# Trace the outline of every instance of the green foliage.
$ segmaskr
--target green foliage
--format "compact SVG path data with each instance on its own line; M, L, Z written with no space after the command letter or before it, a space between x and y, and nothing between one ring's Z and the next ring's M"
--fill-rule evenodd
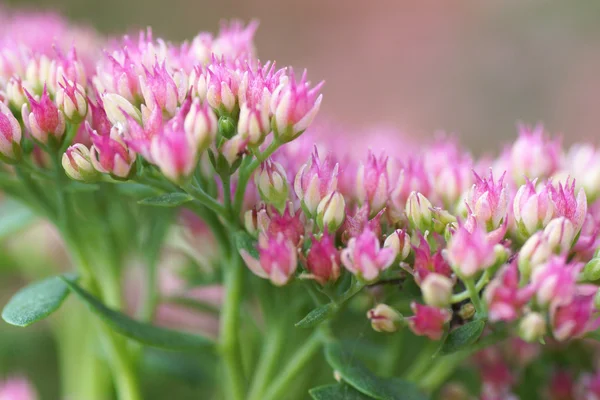
M312 310L300 321L295 324L296 327L305 328L309 328L313 327L330 318L335 312L337 308L334 303L328 303Z
M445 340L440 350L440 355L446 355L465 349L475 343L481 335L485 326L485 321L481 320L474 320L452 331Z
M317 387L310 390L309 393L314 400L367 400L372 399L354 389L350 386L345 384L331 384Z
M110 309L104 305L95 297L75 283L65 280L69 288L87 305L89 309L100 317L115 331L129 338L144 344L155 347L173 350L203 350L211 347L213 343L208 339L204 337L158 327L137 321L117 311Z
M68 296L69 292L66 282L70 279L75 279L75 275L68 274L63 277L52 277L32 284L18 291L10 300L4 308L2 312L2 318L8 323L17 326L25 327L45 318L57 310Z
M145 205L161 207L177 207L188 202L194 199L190 194L179 192L175 192L171 193L163 194L158 196L150 197L138 201L138 204Z

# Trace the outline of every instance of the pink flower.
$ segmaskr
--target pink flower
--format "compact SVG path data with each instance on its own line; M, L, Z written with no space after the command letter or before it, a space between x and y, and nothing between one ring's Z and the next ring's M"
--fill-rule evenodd
M520 187L515 197L513 204L513 209L515 221L520 232L525 236L529 236L546 226L553 217L554 209L554 205L550 198L549 186L546 186L537 193L535 186L536 180L531 181L527 179L525 184Z
M239 77L235 71L228 67L227 63L223 60L219 61L214 55L212 62L207 68L206 72L207 86L206 99L211 107L221 114L230 114L234 109L237 103L237 96L239 84Z
M201 152L208 148L214 141L216 137L218 128L216 115L212 109L206 104L201 104L198 98L193 100L191 107L184 120L184 129L191 141L191 142L196 144L196 148Z
M566 263L565 257L557 256L553 256L544 264L534 269L532 276L532 285L536 291L535 295L538 303L543 306L551 305L556 307L571 302L577 291L576 283L577 278L583 267L581 263Z
M414 267L412 272L416 282L420 285L430 273L436 273L448 277L452 277L452 270L444 258L440 250L436 251L432 255L430 245L423 235L420 236L419 246L413 246L414 256Z
M30 113L29 108L25 103L22 110L23 120L31 134L37 141L43 144L48 144L51 139L57 146L64 136L66 124L64 115L56 106L49 97L46 86L45 85L41 97L38 101L27 91L25 91L27 97L32 111Z
M86 122L86 128L90 134L91 139L93 143L90 153L91 162L96 170L102 173L108 173L117 178L124 179L129 176L136 156L134 152L125 144L117 127L113 128L108 136L96 134Z
M361 164L358 170L356 181L357 183L357 196L361 204L369 204L370 211L372 216L378 213L386 204L388 200L389 190L389 183L387 171L388 158L384 153L378 158L369 150L366 164Z
M569 219L574 224L576 234L581 230L587 213L587 198L584 190L580 189L576 197L575 194L575 181L573 180L567 179L564 186L560 182L557 187L551 184L548 185L548 189L550 194L550 198L554 206L554 215L557 217L564 217Z
M4 103L0 102L0 158L4 161L10 163L18 161L21 156L21 149L20 144L22 135L21 128L19 123L10 110Z
M63 83L59 83L60 88L58 90L56 94L56 102L61 110L69 121L77 123L81 122L86 116L88 109L87 100L85 94L85 90L82 86L71 81L66 81Z
M396 215L396 219L400 219L401 215L404 211L409 197L413 191L424 194L425 197L430 195L431 189L429 179L422 160L416 159L410 159L400 167L400 171L396 182L390 182L390 205L393 211Z
M527 178L532 179L548 177L558 169L561 163L562 153L560 140L553 140L549 139L542 125L538 124L532 128L524 125L518 125L519 137L513 144L510 155L511 169L512 174L515 181L522 184Z
M329 154L323 161L320 160L316 145L309 161L302 165L295 178L294 185L294 189L296 194L301 201L305 209L314 217L318 206L322 199L337 189L339 164L333 164L333 156Z
M597 329L600 325L600 319L594 316L595 311L594 300L595 293L597 289L595 286L590 285L582 290L580 294L575 295L570 302L552 307L550 315L552 329L554 337L559 341L563 341L572 338L580 337L586 333Z
M282 214L271 208L267 221L258 224L266 227L266 231L269 236L276 236L280 233L293 244L297 246L302 242L305 232L305 228L300 218L301 214L295 213L290 204ZM266 217L266 212L265 214L263 218Z
M508 197L506 186L503 182L505 175L504 173L498 181L494 182L493 174L490 168L490 173L489 178L482 178L475 173L475 183L467 194L466 203L470 212L481 226L485 226L488 231L498 228L507 217Z
M371 309L367 312L367 318L371 321L371 325L374 330L378 332L385 332L392 333L397 331L402 324L403 318L400 313L391 307L385 304L378 304L375 308Z
M151 143L151 148L152 162L158 166L163 175L173 182L180 183L192 174L197 165L198 157L197 149L192 141L190 143L189 136L179 127L171 129L166 129L165 132L154 137Z
M288 283L293 276L297 266L297 251L295 245L290 241L281 233L274 235L259 234L258 252L260 256L258 260L253 257L245 250L241 250L241 255L249 268L253 273L262 278L269 279L275 286L282 286Z
M352 273L364 281L371 282L376 280L379 276L381 272L391 266L397 255L395 251L391 248L381 248L379 240L375 234L370 229L365 229L358 237L354 237L349 240L346 248L341 251L341 260L345 267Z
M550 379L550 383L546 394L547 398L551 400L573 400L574 390L575 389L573 379L568 372L563 370L555 371Z
M588 198L592 201L596 199L600 194L600 185L597 183L600 182L600 150L589 144L575 144L569 151L567 158L567 168L569 172L576 180L577 186L584 189Z
M224 57L228 59L244 59L251 58L254 54L254 46L253 41L255 33L259 25L257 21L251 21L245 28L241 21L235 20L230 21L222 21L219 34L212 43L212 52L219 57Z
M489 318L491 322L500 321L513 321L521 314L523 306L528 302L533 293L530 288L524 289L520 289L519 284L519 277L517 265L512 263L503 268L488 285L484 292L484 298L488 305L489 313Z
M135 67L135 63L132 59L128 47L121 51L117 51L112 54L105 53L106 60L98 62L94 82L99 92L105 92L116 93L131 102L138 100L141 95L139 84L138 71Z
M576 390L577 395L576 398L578 400L596 400L600 399L600 372L596 371L595 374L586 373L581 376L577 383ZM571 392L573 389L571 386Z
M357 209L354 215L346 215L343 225L342 241L347 242L350 238L359 236L365 229L370 229L378 238L381 234L381 217L383 213L383 210L374 217L369 220L369 208L368 203Z
M453 268L461 277L468 278L493 265L496 260L496 255L494 249L494 244L489 241L485 232L477 227L474 228L472 232L468 231L465 226L460 226L452 236L448 243L446 251L446 256L450 264Z
M426 336L432 340L440 340L443 336L445 324L451 320L451 314L448 310L420 304L412 301L411 306L414 316L406 318L409 327L414 334L421 336Z
M307 80L305 70L299 82L294 77L293 71L290 67L290 76L288 80L284 80L274 91L271 100L271 111L274 117L273 128L276 135L285 142L290 141L298 136L305 131L312 122L318 111L322 100L322 94L319 93L324 83L325 82L321 82L311 89L310 84Z
M66 150L62 158L62 165L67 175L71 178L77 180L90 182L96 180L99 175L92 163L89 149L84 145L80 143L75 143Z
M334 282L340 277L340 256L339 252L335 246L335 238L328 234L324 234L320 239L313 237L311 246L306 259L306 265L309 272L305 277L314 279L324 286L328 282Z
M38 397L34 388L31 384L26 378L20 377L11 377L3 381L0 381L0 400L36 400Z
M261 197L266 203L271 204L279 211L283 211L286 206L286 203L288 199L289 187L285 172L280 164L273 161L269 158L263 162L255 175L255 183Z
M156 62L151 69L144 67L144 73L140 74L140 87L146 104L149 108L158 107L169 115L174 115L176 111L177 106L182 103L187 91L187 79L182 79L183 75L182 71L176 71L173 75L168 72L164 60L162 63ZM175 77L177 77L179 85L176 82Z

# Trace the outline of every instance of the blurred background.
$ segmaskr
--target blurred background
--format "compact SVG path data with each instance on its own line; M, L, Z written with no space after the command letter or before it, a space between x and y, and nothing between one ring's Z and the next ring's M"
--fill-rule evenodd
M261 20L256 42L262 60L276 59L279 64L307 68L313 81L326 79L324 108L322 114L353 130L374 124L398 129L410 135L422 137L440 129L455 133L464 144L479 152L484 148L491 150L513 138L517 121L532 123L543 121L552 133L562 133L566 142L597 137L596 127L600 122L597 106L600 89L600 80L596 79L600 66L600 2L593 0L570 2L555 0L508 0L488 3L476 0L437 1L380 0L376 2L319 0L288 1L274 0L110 0L96 1L74 0L11 0L9 6L56 10L78 23L89 24L102 32L116 34L152 25L155 34L173 40L190 38L201 30L217 31L219 19L232 17Z

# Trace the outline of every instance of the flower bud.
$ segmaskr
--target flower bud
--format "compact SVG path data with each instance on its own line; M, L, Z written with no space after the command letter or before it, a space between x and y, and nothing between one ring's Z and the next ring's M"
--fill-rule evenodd
M56 94L56 102L60 110L62 110L65 116L70 122L77 123L81 122L85 117L87 113L88 107L87 101L85 95L85 90L81 85L70 82L60 83L60 87Z
M142 124L142 119L141 112L125 98L115 93L107 93L102 96L102 100L104 105L104 109L109 120L113 125L120 123L124 125L128 124L127 115L134 119L140 124Z
M94 167L92 163L89 149L84 145L80 143L76 143L67 149L62 158L62 165L67 175L71 178L78 181L91 182L97 180L100 174L98 172Z
M569 252L576 234L574 226L570 220L564 217L558 217L560 218L553 219L546 227L543 232L545 240L553 251L558 254L565 254Z
M250 107L247 103L241 106L238 123L238 132L242 135L247 136L251 145L260 145L264 140L266 136L270 131L269 114L268 104L256 107Z
M371 325L374 330L378 332L385 332L392 333L397 331L402 326L403 320L403 316L398 311L385 304L378 304L376 307L368 311L367 316L371 322Z
M11 77L6 86L6 96L9 103L14 109L20 110L27 101L26 95L23 87L23 83L20 78L16 77Z
M508 199L508 195L506 191L506 186L503 182L504 178L504 173L496 183L491 170L488 178L482 178L475 173L475 183L467 194L466 203L470 210L471 214L479 224L486 227L489 232L499 227L501 223L507 218Z
M31 113L27 104L24 104L22 109L23 119L31 134L37 141L43 144L47 144L51 142L55 145L59 144L64 136L66 124L64 115L56 106L52 101L49 96L45 86L41 98L37 101L28 91L26 93L31 109Z
M446 210L442 209L438 207L432 207L431 212L432 212L433 226L434 231L440 234L445 234L448 230L448 226L453 227L457 221L456 217Z
M325 234L319 239L313 238L312 244L308 252L306 259L306 265L309 272L305 277L314 279L324 286L328 282L334 282L340 277L340 259L339 252L335 246L335 238L330 235Z
M229 116L221 116L218 120L218 131L224 138L231 139L236 133L236 129L233 118ZM247 136L239 135L240 137L244 137L248 143L249 139Z
M520 187L514 199L513 208L515 220L518 229L522 236L529 237L537 231L545 227L551 220L554 212L554 208L547 186L537 192L535 186L536 181L527 181L524 185Z
M415 229L419 229L423 232L430 230L433 224L432 220L433 216L431 211L432 205L428 199L420 193L416 192L412 192L409 196L406 206L406 214L411 224Z
M93 145L90 151L90 155L92 163L95 169L102 173L109 173L114 177L120 179L124 179L128 178L132 170L136 157L135 153L127 147L120 135L118 128L114 127L111 131L110 135L106 136L94 134L91 135Z
M295 178L294 185L294 189L296 194L301 201L304 208L310 216L314 216L321 200L337 189L339 164L333 164L332 156L328 155L323 161L320 160L316 145L312 154L310 160L301 167Z
M336 232L343 222L345 217L345 201L343 195L335 190L329 196L322 199L317 208L317 224L322 231L326 229L330 232Z
M183 131L175 130L162 132L152 138L150 151L153 163L158 166L163 175L175 183L180 183L186 180L194 171L198 163L198 153L197 148L194 142L190 142L190 136Z
M575 181L568 178L567 179L564 184L560 183L556 186L551 184L547 184L549 191L551 200L554 206L554 213L555 217L564 217L570 220L573 224L576 233L579 233L584 223L587 212L587 198L584 190L580 189L576 196L575 191Z
M396 258L396 251L391 248L381 248L378 237L371 230L367 228L358 237L353 237L348 241L347 246L341 253L341 261L346 268L360 279L367 282L371 282L376 281L382 271L390 267Z
M412 302L411 306L414 316L407 318L409 328L417 335L422 336L426 336L432 340L440 340L444 333L444 328L447 322L449 322L452 316L450 312L446 309L433 307Z
M266 202L273 205L278 211L283 212L288 198L289 188L285 171L280 164L268 158L266 161L262 163L260 169L255 177L255 184L259 191L261 198Z
M297 266L297 252L296 248L281 232L276 235L271 235L261 234L259 237L258 249L259 255L259 259L255 259L245 250L241 250L241 255L249 268L253 273L262 278L269 279L275 286L282 286L288 283L293 276Z
M435 273L430 273L425 278L421 284L421 289L424 301L428 305L443 308L450 305L453 291L453 283L451 279L443 275Z
M229 165L230 167L237 162L240 158L247 150L248 144L248 139L241 135L237 134L230 139L225 141L219 149L219 151L223 156Z
M202 152L208 148L212 144L215 139L217 131L217 120L214 111L206 105L201 105L198 99L195 99L191 106L190 110L186 116L184 122L184 129L191 142L197 144L198 152Z
M518 266L521 273L527 277L529 277L534 269L548 260L552 253L552 249L544 236L543 232L538 232L529 238L521 248L518 257Z
M527 342L535 342L541 339L546 333L546 323L545 319L542 314L535 312L530 312L523 317L520 321L518 331L521 338Z
M480 271L492 266L496 261L496 255L493 243L488 240L485 232L476 226L471 233L462 225L452 236L447 246L446 253L447 258L454 271L462 278L469 278L474 276Z
M19 123L10 110L4 103L0 102L0 159L8 163L13 163L18 162L21 158L21 149L20 144L22 135L21 128Z
M400 261L406 259L410 253L411 249L411 244L410 237L407 232L401 229L397 229L396 231L391 234L385 239L384 244L384 248L392 248L396 253L399 257Z
M591 282L596 281L600 279L600 258L595 257L591 259L585 266L583 270L584 277L586 281L590 281Z
M357 196L361 204L369 204L370 216L372 217L384 208L387 202L389 195L389 181L387 171L388 159L384 154L377 159L373 153L369 152L367 163L360 165L357 175Z

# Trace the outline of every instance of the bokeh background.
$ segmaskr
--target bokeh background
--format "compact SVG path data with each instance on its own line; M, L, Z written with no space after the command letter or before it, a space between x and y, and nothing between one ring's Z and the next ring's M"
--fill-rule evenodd
M314 0L292 1L270 0L91 0L11 0L7 4L14 7L32 7L60 11L73 21L91 25L103 33L116 34L152 25L156 34L175 41L189 38L201 30L217 31L219 19L226 18L259 19L261 24L257 37L259 54L263 60L276 59L279 64L308 68L313 80L326 79L323 114L342 126L359 129L373 124L394 127L410 135L425 137L440 129L455 133L463 143L478 152L506 142L515 136L516 121L532 123L543 121L551 132L562 134L567 142L596 138L600 115L597 110L600 90L600 23L600 2L593 0L563 1L559 0L447 1L425 0L380 0L371 2L356 0Z
M175 41L191 38L200 30L217 31L220 18L258 19L261 23L256 40L261 60L275 59L279 64L308 68L312 81L326 79L325 94L321 117L334 122L350 136L373 126L396 129L403 135L425 139L438 130L450 131L475 152L496 151L516 136L517 121L532 123L543 121L550 132L561 134L567 143L585 139L599 144L600 54L600 0L507 0L497 1L463 0L444 1L428 0L309 0L295 1L273 0L13 0L4 3L6 7L42 9L59 12L76 23L89 25L103 33L115 35L151 26L156 35ZM44 324L24 330L0 324L0 377L8 371L21 370L28 374L48 399L57 398L58 377L44 366L56 364L54 345ZM20 237L15 246L0 248L0 304L5 304L10 295L28 279L11 271L12 265L23 264L14 258L23 242L55 243L43 230L33 237ZM27 252L28 262L34 269L52 271L61 266L49 268L46 253L42 250L38 256ZM51 263L60 264L61 257L59 248ZM359 138L368 146L368 136Z

